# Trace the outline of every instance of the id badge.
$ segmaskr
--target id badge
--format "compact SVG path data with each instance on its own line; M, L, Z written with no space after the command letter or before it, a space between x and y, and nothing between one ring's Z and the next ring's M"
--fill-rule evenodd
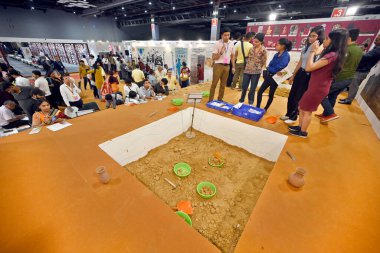
M224 64L229 64L229 61L228 56L224 56L224 61L223 59Z

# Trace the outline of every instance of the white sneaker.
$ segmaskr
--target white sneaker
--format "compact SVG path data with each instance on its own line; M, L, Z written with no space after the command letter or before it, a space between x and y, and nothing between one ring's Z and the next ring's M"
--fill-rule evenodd
M289 119L289 117L287 116L281 116L280 119L284 121Z
M289 125L293 124L297 121L294 120L288 119L283 122Z

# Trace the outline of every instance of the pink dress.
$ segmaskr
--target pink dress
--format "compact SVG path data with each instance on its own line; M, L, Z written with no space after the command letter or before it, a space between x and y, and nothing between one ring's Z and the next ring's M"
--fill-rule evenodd
M335 52L331 52L321 57L328 60L328 64L325 66L312 72L311 71L311 76L308 89L304 94L299 104L299 108L304 111L316 111L319 105L322 101L328 94L330 89L333 78L333 70L335 66L337 58L337 54Z

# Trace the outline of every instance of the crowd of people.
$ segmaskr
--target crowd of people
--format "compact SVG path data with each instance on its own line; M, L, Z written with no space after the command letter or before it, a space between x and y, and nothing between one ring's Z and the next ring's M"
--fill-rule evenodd
M44 68L45 76L38 70L32 71L32 81L24 77L11 66L0 65L0 126L4 128L12 128L24 123L35 126L52 124L68 118L58 108L66 107L70 112L74 106L80 110L100 109L95 102L84 104L82 98L83 90L91 89L95 99L105 102L107 109L122 104L130 105L142 103L157 96L166 96L175 91L189 86L191 72L186 62L182 62L182 66L178 75L165 64L151 67L139 58L136 61L120 53L111 52L105 55L82 55L78 69L80 81L76 82L67 72L64 65L57 57L53 60L41 54L39 61ZM286 111L280 119L289 125L289 134L306 138L312 114L321 103L324 109L323 113L315 115L324 123L339 118L334 109L338 95L348 88L348 97L338 102L342 104L351 104L358 90L359 86L371 69L380 60L380 35L376 38L375 47L368 52L364 52L356 43L359 33L359 29L337 29L326 34L323 26L317 26L311 29L297 65L289 81L292 86L289 94ZM239 103L244 103L248 92L248 104L253 106L260 77L264 80L257 93L256 107L261 108L263 94L269 87L269 97L263 109L268 112L279 84L275 80L274 76L282 76L282 71L289 65L292 42L285 38L279 38L275 48L276 52L267 66L268 52L264 45L265 34L251 32L244 35L237 34L230 40L231 30L225 29L221 34L221 39L214 44L212 55L213 65L213 74L209 97L209 101L214 100L216 87L219 83L218 100L223 101L225 86L241 92ZM204 68L198 63L195 83L204 83ZM119 90L120 80L124 81L124 94ZM291 126L299 119L298 126Z
M375 47L368 52L355 43L359 35L359 29L346 29L340 28L332 31L326 35L323 26L317 26L311 29L306 42L301 52L301 56L289 82L292 86L289 94L285 116L281 116L281 120L288 124L289 132L292 135L305 138L309 135L307 131L311 121L312 114L321 104L324 110L322 114L316 114L322 124L339 118L334 109L338 95L348 89L348 97L338 102L342 104L351 104L356 95L359 86L371 69L380 59L380 35L377 36L374 43ZM223 101L225 87L229 86L233 90L241 91L240 103L244 103L249 86L248 99L248 104L253 106L256 89L261 75L264 80L257 93L257 100L256 107L261 108L263 92L269 88L269 96L266 104L263 109L267 111L272 103L278 84L273 77L283 75L281 71L287 67L290 61L290 52L292 48L292 42L285 38L280 38L275 46L276 53L267 65L267 51L263 45L265 34L249 32L242 36L234 36L234 40L230 40L231 32L228 28L221 32L221 39L214 44L212 58L214 62L213 69L213 78L210 93L209 101L214 100L215 90L219 82L219 93L217 99ZM292 126L296 122L299 117L298 125Z

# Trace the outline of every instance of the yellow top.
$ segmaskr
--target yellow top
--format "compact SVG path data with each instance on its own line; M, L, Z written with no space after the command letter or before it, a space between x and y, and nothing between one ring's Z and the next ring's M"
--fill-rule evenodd
M87 74L88 69L89 71L89 66L85 65L79 65L79 74L81 78L86 76Z
M143 72L144 71L142 71L139 69L134 69L132 72L132 77L135 82L137 82L137 83L145 80L145 76Z
M179 84L177 80L175 75L172 75L170 79L168 76L163 77L166 78L168 81L168 86L169 90L173 90L177 88L176 86L180 85Z
M104 71L102 67L99 67L99 68L88 71L88 73L95 73L95 83L97 88L100 89L102 86L105 80L103 75Z
M244 60L241 46L241 42L237 42L235 46L235 55L237 51L237 59L236 63L239 64L245 63L244 62ZM251 48L253 48L253 45L250 43L245 41L243 42L244 48L244 52L246 57L248 57L248 54Z

